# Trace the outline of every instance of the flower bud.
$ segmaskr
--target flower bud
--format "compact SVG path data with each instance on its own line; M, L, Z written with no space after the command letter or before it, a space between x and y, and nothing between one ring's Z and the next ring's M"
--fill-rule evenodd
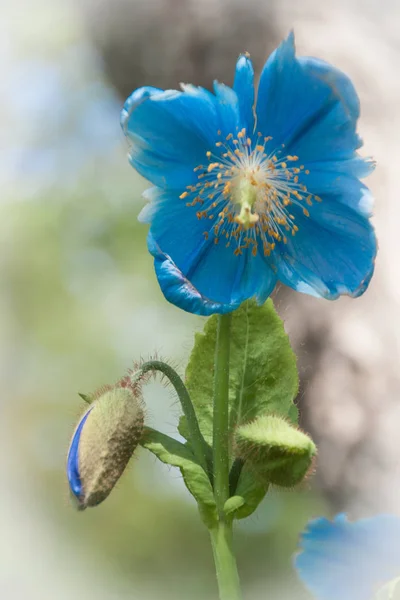
M133 390L127 387L116 387L105 390L98 395L80 421L72 438L67 461L67 474L71 491L78 502L78 507L82 510L89 506L95 506L103 501L113 489L128 463L142 436L144 424L144 414L140 398L134 395Z
M237 456L246 460L254 469L256 476L266 482L285 487L291 487L297 484L305 477L311 466L316 453L316 448L312 440L304 433L288 423L281 417L270 415L258 416L254 421L238 427L235 434L236 452Z

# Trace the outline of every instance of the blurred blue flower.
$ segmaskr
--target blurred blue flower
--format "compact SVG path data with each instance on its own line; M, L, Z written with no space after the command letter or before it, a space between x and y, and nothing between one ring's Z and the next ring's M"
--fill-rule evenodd
M233 89L214 81L214 94L202 88L182 84L182 91L162 90L151 87L139 88L127 99L121 115L122 127L131 144L129 159L134 168L154 185L144 196L150 201L138 218L151 224L147 246L155 259L155 269L163 293L169 301L190 312L205 315L232 311L248 298L255 297L260 305L270 295L278 280L299 291L330 299L346 294L356 297L365 292L373 272L377 244L369 219L373 200L368 188L358 180L371 172L373 163L358 156L356 150L363 144L355 130L359 114L359 101L352 83L343 73L321 60L295 56L294 35L290 34L264 65L255 104L254 75L251 60L243 54L237 62Z
M295 558L295 564L300 577L313 594L320 600L371 600L384 584L400 575L400 518L392 515L381 515L350 523L344 514L336 516L333 521L321 517L310 522L301 537L300 543L301 551Z

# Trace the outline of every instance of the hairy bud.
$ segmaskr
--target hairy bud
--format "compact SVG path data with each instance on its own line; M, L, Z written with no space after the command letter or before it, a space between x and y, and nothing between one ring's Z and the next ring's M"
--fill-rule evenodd
M67 474L72 495L77 499L79 508L84 509L89 506L95 506L102 502L110 493L121 476L140 440L143 432L144 422L144 415L141 401L129 387L115 387L102 391L93 402L81 419L72 438L67 461Z
M243 425L238 428L235 435L236 451L237 456L247 460L253 467L256 474L262 479L270 483L284 487L291 487L299 483L305 477L311 466L316 453L316 448L312 440L304 433L288 423L281 417L270 415L263 415L251 422Z

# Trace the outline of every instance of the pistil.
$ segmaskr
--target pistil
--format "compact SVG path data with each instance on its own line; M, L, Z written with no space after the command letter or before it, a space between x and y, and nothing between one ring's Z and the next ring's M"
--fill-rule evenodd
M236 222L242 224L245 230L247 230L259 221L259 215L252 211L257 200L257 187L251 183L247 176L241 178L235 191L235 198L236 202L240 207L240 212L235 218Z
M216 143L216 151L206 151L207 163L197 166L194 170L197 175L197 183L189 185L180 197L188 207L200 206L195 215L198 219L212 222L209 227L205 222L204 239L212 238L216 245L225 240L226 247L230 247L232 241L234 255L240 255L244 249L251 248L251 252L255 257L260 249L268 257L278 243L288 244L288 235L295 236L299 229L295 222L295 210L290 211L290 205L300 207L305 217L310 217L309 210L303 205L312 206L314 201L320 202L321 198L309 192L301 180L310 173L303 165L299 165L299 156L286 154L282 156L284 145L266 150L273 138L258 133L255 143L246 134L246 129L241 129L235 138L232 133L228 134L224 141L221 137Z

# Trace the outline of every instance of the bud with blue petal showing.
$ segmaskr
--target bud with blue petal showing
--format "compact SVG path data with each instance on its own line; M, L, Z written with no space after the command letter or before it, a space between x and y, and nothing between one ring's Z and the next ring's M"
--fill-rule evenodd
M244 459L253 467L255 475L263 481L283 487L293 487L302 481L310 471L316 454L316 447L312 440L303 432L286 421L281 417L273 415L261 415L251 422L238 427L235 436L236 455Z
M112 388L104 389L98 393L87 411L81 419L72 438L67 461L67 474L71 491L78 504L78 508L82 510L90 506L95 506L102 502L110 493L121 476L141 439L144 427L144 414L141 399L133 388L117 386Z

